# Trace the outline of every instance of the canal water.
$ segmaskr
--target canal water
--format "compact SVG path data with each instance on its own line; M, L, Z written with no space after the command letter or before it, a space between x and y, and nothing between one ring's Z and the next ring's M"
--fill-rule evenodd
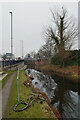
M80 92L78 90L79 87L77 83L77 85L67 80L60 80L63 78L57 77L57 80L53 75L52 77L48 75L45 75L41 72L37 71L33 69L27 69L26 72L29 75L31 75L35 78L32 81L32 85L33 83L34 87L38 88L42 91L45 92L50 99L51 103L60 113L63 119L66 118L78 118L76 119L80 118L80 113L79 115L80 107Z

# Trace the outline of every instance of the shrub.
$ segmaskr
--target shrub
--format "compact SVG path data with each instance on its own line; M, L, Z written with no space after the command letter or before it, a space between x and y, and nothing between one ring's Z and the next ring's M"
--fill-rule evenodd
M63 63L62 58L59 54L57 54L51 58L51 64L57 65L61 65Z
M80 50L72 50L74 51L64 51L66 52L62 55L61 55L58 53L54 56L51 58L51 64L57 65L61 65L62 66L64 62L64 66L68 66L71 65L69 66L76 65L80 65ZM65 59L65 55L66 56L68 52L70 52L70 53Z

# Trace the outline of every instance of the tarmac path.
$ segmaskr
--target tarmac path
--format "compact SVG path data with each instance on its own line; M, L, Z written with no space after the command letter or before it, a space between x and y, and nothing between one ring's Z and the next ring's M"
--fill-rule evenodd
M14 72L9 79L3 88L0 92L0 120L1 120L2 117L5 111L8 100L10 93L11 86L14 79L14 77L15 77L17 72Z

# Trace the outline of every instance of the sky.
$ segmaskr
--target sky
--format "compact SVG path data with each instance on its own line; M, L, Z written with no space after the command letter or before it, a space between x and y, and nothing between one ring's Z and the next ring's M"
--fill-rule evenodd
M0 27L0 33L2 33L2 37L0 34L0 53L6 53L10 52L11 48L10 47L10 13L8 12L12 11L13 13L13 52L15 55L16 56L21 56L22 54L21 49L22 51L21 40L23 40L23 52L25 57L25 54L30 52L34 50L37 51L43 45L45 41L43 37L43 32L45 27L48 27L48 25L52 25L52 18L51 14L50 9L55 9L55 8L64 6L64 8L66 8L69 14L69 16L73 16L75 21L78 22L78 3L76 2L61 2L57 3L53 2L21 2L9 3L3 2L5 3L0 4L0 12L3 14L0 14L0 17L2 17L2 22L0 18L0 26L2 26L2 32ZM77 42L76 42L73 47L73 49L76 49L78 45Z

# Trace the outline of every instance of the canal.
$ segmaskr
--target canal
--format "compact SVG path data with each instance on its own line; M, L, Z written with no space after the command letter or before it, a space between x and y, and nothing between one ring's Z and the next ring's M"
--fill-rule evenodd
M80 113L79 115L80 107L80 92L79 88L80 88L78 84L73 83L70 81L62 78L58 76L55 76L45 75L41 72L37 71L33 69L27 69L26 72L29 76L30 75L34 77L33 81L32 79L32 85L33 83L34 87L38 88L42 91L45 92L50 99L51 104L59 111L63 119L66 118L78 118L76 119L80 118Z

